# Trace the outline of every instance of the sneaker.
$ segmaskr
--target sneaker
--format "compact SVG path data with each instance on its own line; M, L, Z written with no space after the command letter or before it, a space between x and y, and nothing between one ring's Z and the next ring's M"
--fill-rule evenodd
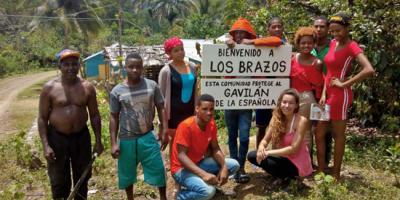
M240 169L236 174L234 178L236 183L245 184L243 183L248 183L250 181L250 177L249 175L245 173L244 169Z

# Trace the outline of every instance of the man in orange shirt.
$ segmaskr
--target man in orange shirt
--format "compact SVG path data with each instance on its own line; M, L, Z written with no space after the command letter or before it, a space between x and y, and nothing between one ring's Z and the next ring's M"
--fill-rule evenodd
M182 187L177 195L177 199L211 199L214 195L216 190L214 186L220 186L226 183L229 175L235 174L239 168L239 163L233 159L225 157L219 146L217 138L217 127L213 119L214 111L214 99L211 95L203 94L198 99L196 107L196 115L188 118L179 124L172 146L171 163L171 172L174 178ZM208 151L210 154L207 158Z

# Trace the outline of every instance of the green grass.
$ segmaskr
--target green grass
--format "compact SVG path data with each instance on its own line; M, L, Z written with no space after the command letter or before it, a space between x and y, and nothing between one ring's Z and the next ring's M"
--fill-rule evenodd
M38 99L43 86L48 80L44 80L46 81L43 81L36 83L23 91L17 95L17 100L30 99Z
M237 187L240 199L319 199L397 199L400 195L400 188L395 183L394 174L388 171L385 159L388 154L386 149L400 142L398 138L386 137L372 138L349 134L347 140L343 171L345 171L342 182L336 183L324 177L318 181L311 178L305 181L307 186L304 188L292 183L288 192L283 192L281 188L272 184L272 179L261 172L248 170L253 179L248 185L231 186ZM30 195L39 195L37 199L51 199L51 193L45 165L37 170L30 169L28 164L31 158L29 147L23 143L24 131L0 143L0 156L4 158L0 164L0 199L25 199ZM102 118L102 137L105 148L105 152L94 162L92 178L89 183L89 190L98 190L95 194L90 195L90 199L125 199L125 193L117 188L117 180L116 161L110 156L110 143L108 126L109 120L109 111L107 99L107 94L99 89L98 94L99 108ZM152 199L159 195L157 189L146 184L139 180L135 187L135 196L145 199ZM225 146L227 139L226 129L221 127L219 138L221 146ZM39 88L39 84L30 88L31 92L27 91L20 95L22 98L35 96L35 88ZM41 148L39 137L35 137L35 144ZM229 199L222 195L213 199ZM251 135L255 134L256 129L252 128ZM44 161L41 151L40 158ZM219 121L216 123L224 123Z
M18 131L29 131L32 125L33 121L37 117L38 113L38 109L39 97L41 89L43 85L46 81L42 81L31 86L23 91L17 96L16 100L11 103L11 108L12 112L11 113L12 123L15 128L16 126Z
M17 71L6 74L4 74L0 75L0 78L9 78L13 77L18 76L29 74L41 72L52 71L52 70L56 70L57 68L53 66L53 67L50 66L48 67L34 68L30 69L27 71Z

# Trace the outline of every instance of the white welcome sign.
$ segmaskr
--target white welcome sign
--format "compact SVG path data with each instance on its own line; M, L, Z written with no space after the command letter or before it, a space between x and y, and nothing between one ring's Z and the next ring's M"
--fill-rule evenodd
M271 78L269 79L265 78L255 79L257 78L249 79L236 79L201 79L201 93L206 93L212 95L215 99L215 109L261 109L274 108L277 104L277 100L281 92L289 87L289 78Z
M282 45L279 47L256 47L252 45L237 45L233 48L229 48L224 44L203 44L202 59L202 63L201 72L202 76L289 76L290 74L291 55L292 47L291 45Z

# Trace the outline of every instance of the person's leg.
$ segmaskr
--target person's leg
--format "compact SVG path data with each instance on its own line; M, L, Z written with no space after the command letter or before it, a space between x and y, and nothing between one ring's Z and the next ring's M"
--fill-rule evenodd
M256 149L258 149L258 147L263 138L264 138L266 130L267 127L262 125L257 125L258 131L257 129L256 142Z
M240 112L239 119L239 139L240 143L239 150L238 161L242 169L244 166L246 160L246 156L248 151L249 143L249 139L251 123L251 118L252 112L251 110L247 111L249 110L244 111L244 110Z
M270 156L268 160L267 158L268 161L274 160L274 161L277 165L277 174L276 176L283 179L288 178L292 179L299 175L298 169L297 168L288 158L284 157L274 157Z
M167 132L168 135L170 140L168 141L170 141L169 146L169 153L167 158L166 159L168 163L166 163L167 166L165 167L170 168L170 164L169 157L171 156L172 152L172 147L173 141L175 137L175 135L176 129L168 129Z
M234 174L239 170L240 166L240 165L237 160L229 158L225 158L225 163L227 166L229 173L229 175L233 175Z
M234 159L238 160L238 146L237 142L238 132L238 111L236 110L225 110L224 115L225 113L224 119L225 117L225 122L228 132L228 142L230 157Z
M250 151L247 155L247 157L248 161L254 165L259 166L257 167L261 167L257 162L256 157L257 159L257 151Z
M339 120L335 121L332 121L332 128L335 142L334 147L334 158L333 175L336 179L340 179L340 173L345 146L345 134L346 124L346 120Z
M319 121L317 125L315 136L316 145L317 151L317 159L318 165L317 172L323 172L326 166L325 165L325 133L327 128L329 124L329 122L321 121Z
M273 176L279 178L284 179L289 178L293 178L298 175L298 171L296 166L288 159L284 157L269 156L258 165L262 168L267 172Z
M166 200L166 175L164 166L161 155L160 146L157 141L153 133L147 133L147 134L137 139L138 141L138 146L137 150L138 154L138 159L141 163L143 168L144 177L144 181L149 184L158 187L160 192L160 200Z
M71 153L71 164L72 168L74 185L78 182L81 176L88 166L90 162L91 158L91 143L89 129L88 131L87 127L79 133L70 136L70 146L69 150ZM88 183L89 178L90 180L91 174L91 165L89 171L78 191L75 196L75 199L87 199Z
M311 125L312 125L310 120L308 120L305 125L306 127L305 136L304 134L303 142L304 140L306 144L308 149L311 149L313 144L312 140L313 140L312 128Z
M333 136L332 135L332 128L330 127L328 127L327 130L325 137L325 145L326 149L325 154L325 163L328 168L331 159L332 149Z
M258 109L255 111L256 119L257 132L256 139L256 149L258 149L258 146L261 141L265 135L265 133L267 125L267 121L269 110L265 109Z
M214 196L216 191L215 187L211 186L204 182L201 178L185 169L181 169L173 175L173 177L182 187L177 196L177 199L180 200L192 199L201 200L205 200L210 199Z
M217 176L220 171L221 168L214 158L210 157L208 157L199 162L199 167L207 172L211 173ZM239 171L240 166L237 160L230 158L225 158L224 160L226 166L228 170L228 177L231 176L236 176L238 169ZM233 188L229 189L226 189L222 190L222 188L216 189L219 190L226 196L230 196L232 197L236 196L236 192Z
M135 182L136 184L137 179L136 175L137 171L136 170L137 166L136 147L137 140L135 139L125 139L123 140L119 140L120 152L120 154L118 158L118 188L120 189L124 189L126 192L128 200L129 199L133 199L133 186Z
M127 200L133 200L134 199L133 194L133 185L130 185L126 187L125 190L127 196Z
M55 154L56 160L52 161L48 161L48 174L50 181L51 188L52 194L53 199L62 198L66 199L69 195L71 187L71 181L70 162L69 160L70 156L68 150L68 144L67 137L58 132L53 128L49 128L47 138L48 136L48 141L50 146L53 150Z
M166 186L162 187L158 187L160 196L160 200L166 200L167 199L166 192Z
M304 140L309 150L310 149L312 148L312 136L311 127L312 123L309 119L310 114L311 104L310 102L315 102L315 100L311 101L312 100L308 98L311 98L308 93L309 92L304 93L304 91L301 95L300 102L299 114L304 117L308 119L306 125L306 130L303 141Z
M237 182L241 183L245 183L249 181L250 177L245 173L245 163L249 145L249 135L251 125L251 121L252 111L250 110L241 110L239 116L239 138L240 142L239 151L238 161L240 165L240 168L238 172L238 178Z
M199 167L207 172L217 175L220 169L220 165L211 157L208 157L199 162ZM236 173L239 169L239 163L234 159L229 158L225 158L225 163L228 169L229 173L229 175L232 175Z

